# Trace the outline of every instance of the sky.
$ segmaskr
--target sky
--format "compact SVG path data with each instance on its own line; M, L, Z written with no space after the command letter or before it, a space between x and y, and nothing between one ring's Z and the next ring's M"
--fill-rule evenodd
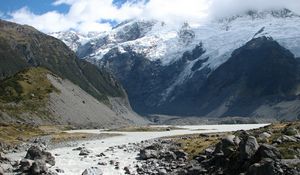
M125 20L138 18L147 19L156 19L167 23L180 24L184 22L195 23L201 23L208 20L230 16L242 13L248 10L267 10L287 8L300 15L300 0L0 0L0 18L22 24L30 25L46 33L70 30L75 30L84 33L95 31L99 32L104 31L109 31L115 25Z

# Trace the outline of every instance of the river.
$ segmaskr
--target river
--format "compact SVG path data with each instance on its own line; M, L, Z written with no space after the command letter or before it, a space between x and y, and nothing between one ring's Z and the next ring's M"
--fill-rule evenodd
M269 124L240 124L238 125L203 125L181 126L176 126L181 128L180 130L176 130L159 132L108 132L111 133L120 133L123 135L98 140L78 142L78 146L83 146L92 151L90 155L84 158L83 156L79 156L79 151L73 151L74 147L66 147L49 150L53 155L56 155L56 165L50 169L54 169L53 170L57 168L61 169L65 172L58 174L71 175L81 175L83 171L87 168L93 167L97 167L103 171L104 175L119 175L124 174L123 168L126 166L133 168L134 164L136 164L136 158L138 154L138 150L130 150L125 152L123 148L117 149L106 150L112 147L123 145L126 145L134 143L138 143L145 140L155 139L160 137L180 135L201 133L224 132L234 131L241 130L248 130L262 127ZM73 130L68 132L72 133L76 132L85 133L107 133L106 131L96 130ZM23 153L12 154L8 157L15 159L20 159L25 156L25 152ZM120 162L119 169L115 169L115 166L109 164L109 160L112 160ZM97 157L101 152L105 152L105 157ZM109 165L98 165L99 162L105 162Z

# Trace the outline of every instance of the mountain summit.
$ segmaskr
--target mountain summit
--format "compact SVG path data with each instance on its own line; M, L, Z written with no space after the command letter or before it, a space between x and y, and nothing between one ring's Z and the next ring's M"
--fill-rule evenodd
M198 26L193 26L185 23L177 27L172 26L166 23L154 20L135 20L127 21L114 28L112 31L101 34L82 45L76 51L78 56L100 67L104 67L115 75L121 82L128 93L130 102L135 110L142 114L154 114L207 116L208 108L203 107L201 91L207 92L203 88L208 84L218 71L223 68L238 51L248 46L250 42L257 43L261 40L267 42L271 38L276 44L271 45L275 48L279 46L288 50L296 57L300 56L299 48L300 46L300 31L295 29L300 28L300 17L289 10L283 9L284 10L256 12L258 11L250 11L244 14L231 17L209 21ZM246 58L244 64L242 59L236 66L249 66L249 71L257 70L258 82L264 76L259 74L266 73L263 66L256 67L250 64ZM281 95L282 86L269 89L273 86L269 86L266 91L271 92L275 92ZM214 117L229 115L240 115L228 112L222 113L215 113ZM274 69L267 75L282 78ZM273 80L265 78L263 85L270 84ZM266 59L272 56L273 49L270 49L268 53L271 56L265 55ZM254 113L247 112L242 116L253 116ZM258 54L263 54L263 49L257 49ZM268 116L267 112L264 114L261 113L256 115ZM220 74L220 78L225 80L229 77L222 77ZM295 64L298 64L295 58L293 58ZM250 111L254 112L254 109L246 109ZM236 71L232 73L239 75ZM62 36L61 40L66 41ZM291 75L291 72L284 75ZM263 60L258 60L263 64ZM210 107L211 111L215 108ZM277 68L281 67L277 64Z

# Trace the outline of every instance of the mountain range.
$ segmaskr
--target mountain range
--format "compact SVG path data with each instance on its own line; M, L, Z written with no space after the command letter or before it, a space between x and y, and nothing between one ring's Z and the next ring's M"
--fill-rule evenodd
M112 75L107 72L84 60L78 59L75 53L59 40L53 37L47 35L27 25L21 25L6 21L0 20L0 116L3 121L18 121L36 124L68 124L83 127L110 127L123 125L148 123L148 122L132 111L127 99L127 95L122 86Z
M299 79L300 33L300 16L287 9L267 11L250 11L246 13L226 18L212 20L199 25L194 25L187 23L174 26L161 21L153 20L129 20L121 23L108 32L82 34L73 31L59 32L49 34L61 40L72 49L81 60L85 60L111 73L120 81L128 95L129 101L134 111L142 115L152 115L156 114L165 115L209 117L220 117L235 116L261 118L271 118L279 120L286 119L297 119L300 113L299 92L298 94Z

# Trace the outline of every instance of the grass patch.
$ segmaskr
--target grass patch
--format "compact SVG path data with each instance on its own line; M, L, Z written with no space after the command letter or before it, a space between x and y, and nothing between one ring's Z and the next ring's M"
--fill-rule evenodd
M298 149L300 149L300 143L288 142L289 143L284 143L277 146L277 147L279 150L281 154L283 159L293 159L296 157L294 156L299 154L297 150Z
M215 145L225 136L231 134L229 133L220 133L216 134L212 133L210 134L197 134L180 136L168 137L170 138L180 145L183 150L189 154L189 158L191 159L195 156L199 155L199 154L204 152L205 149ZM275 123L261 128L250 130L247 132L259 139L259 134L264 133L262 132L267 132L271 133L271 137L267 139L267 140L263 142L257 139L260 144L264 143L271 144L275 141L281 136L285 134L286 129L289 127L295 128L299 130L300 128L300 122L287 122L283 123ZM281 154L283 159L293 159L297 156L299 156L299 152L296 150L300 150L300 143L296 142L283 142L283 143L276 145ZM238 132L231 133L237 136L239 136Z
M259 134L263 132L267 132L271 133L271 137L267 139L268 140L264 143L270 144L274 143L280 136L288 134L286 133L286 129L290 127L295 128L299 130L300 128L300 122L284 122L280 123L275 123L265 127L257 129L251 131L257 139ZM282 143L281 143L276 146L279 150L281 154L283 159L294 159L296 154L297 155L299 156L297 149L300 149L300 143L294 142L284 142ZM261 141L258 139L259 144Z
M0 124L0 142L4 143L8 145L14 145L19 144L23 142L27 141L32 138L39 136L46 135L47 133L39 128L31 125L27 125L9 124Z
M27 114L40 117L42 118L51 116L46 107L47 103L49 99L49 94L53 92L59 92L51 83L47 78L47 74L51 74L52 73L43 68L31 68L20 72L13 76L4 80L0 84L0 110L6 113L11 116L18 118L24 114Z
M179 144L183 150L189 154L189 158L191 159L195 156L200 155L198 154L203 153L206 148L210 148L209 147L214 145L220 141L221 136L218 134L205 134L205 136L200 134L193 134L195 135L180 136L180 138L174 138L174 141L178 143L180 143ZM182 139L183 138L185 139Z
M81 133L74 133L60 132L52 135L51 141L54 143L67 142L71 141L86 140L97 138L101 138L111 136L117 136L121 134L99 134Z
M54 144L61 143L61 142L78 141L83 140L102 139L106 137L117 136L121 134L101 134L79 133L68 133L64 131L71 129L70 128L70 126L64 125L47 125L39 126L19 124L8 124L0 123L0 143L2 143L7 146L13 147L17 145L31 141L33 140L31 139L37 138L43 136L50 136L50 142ZM1 148L0 146L0 150L1 152Z

